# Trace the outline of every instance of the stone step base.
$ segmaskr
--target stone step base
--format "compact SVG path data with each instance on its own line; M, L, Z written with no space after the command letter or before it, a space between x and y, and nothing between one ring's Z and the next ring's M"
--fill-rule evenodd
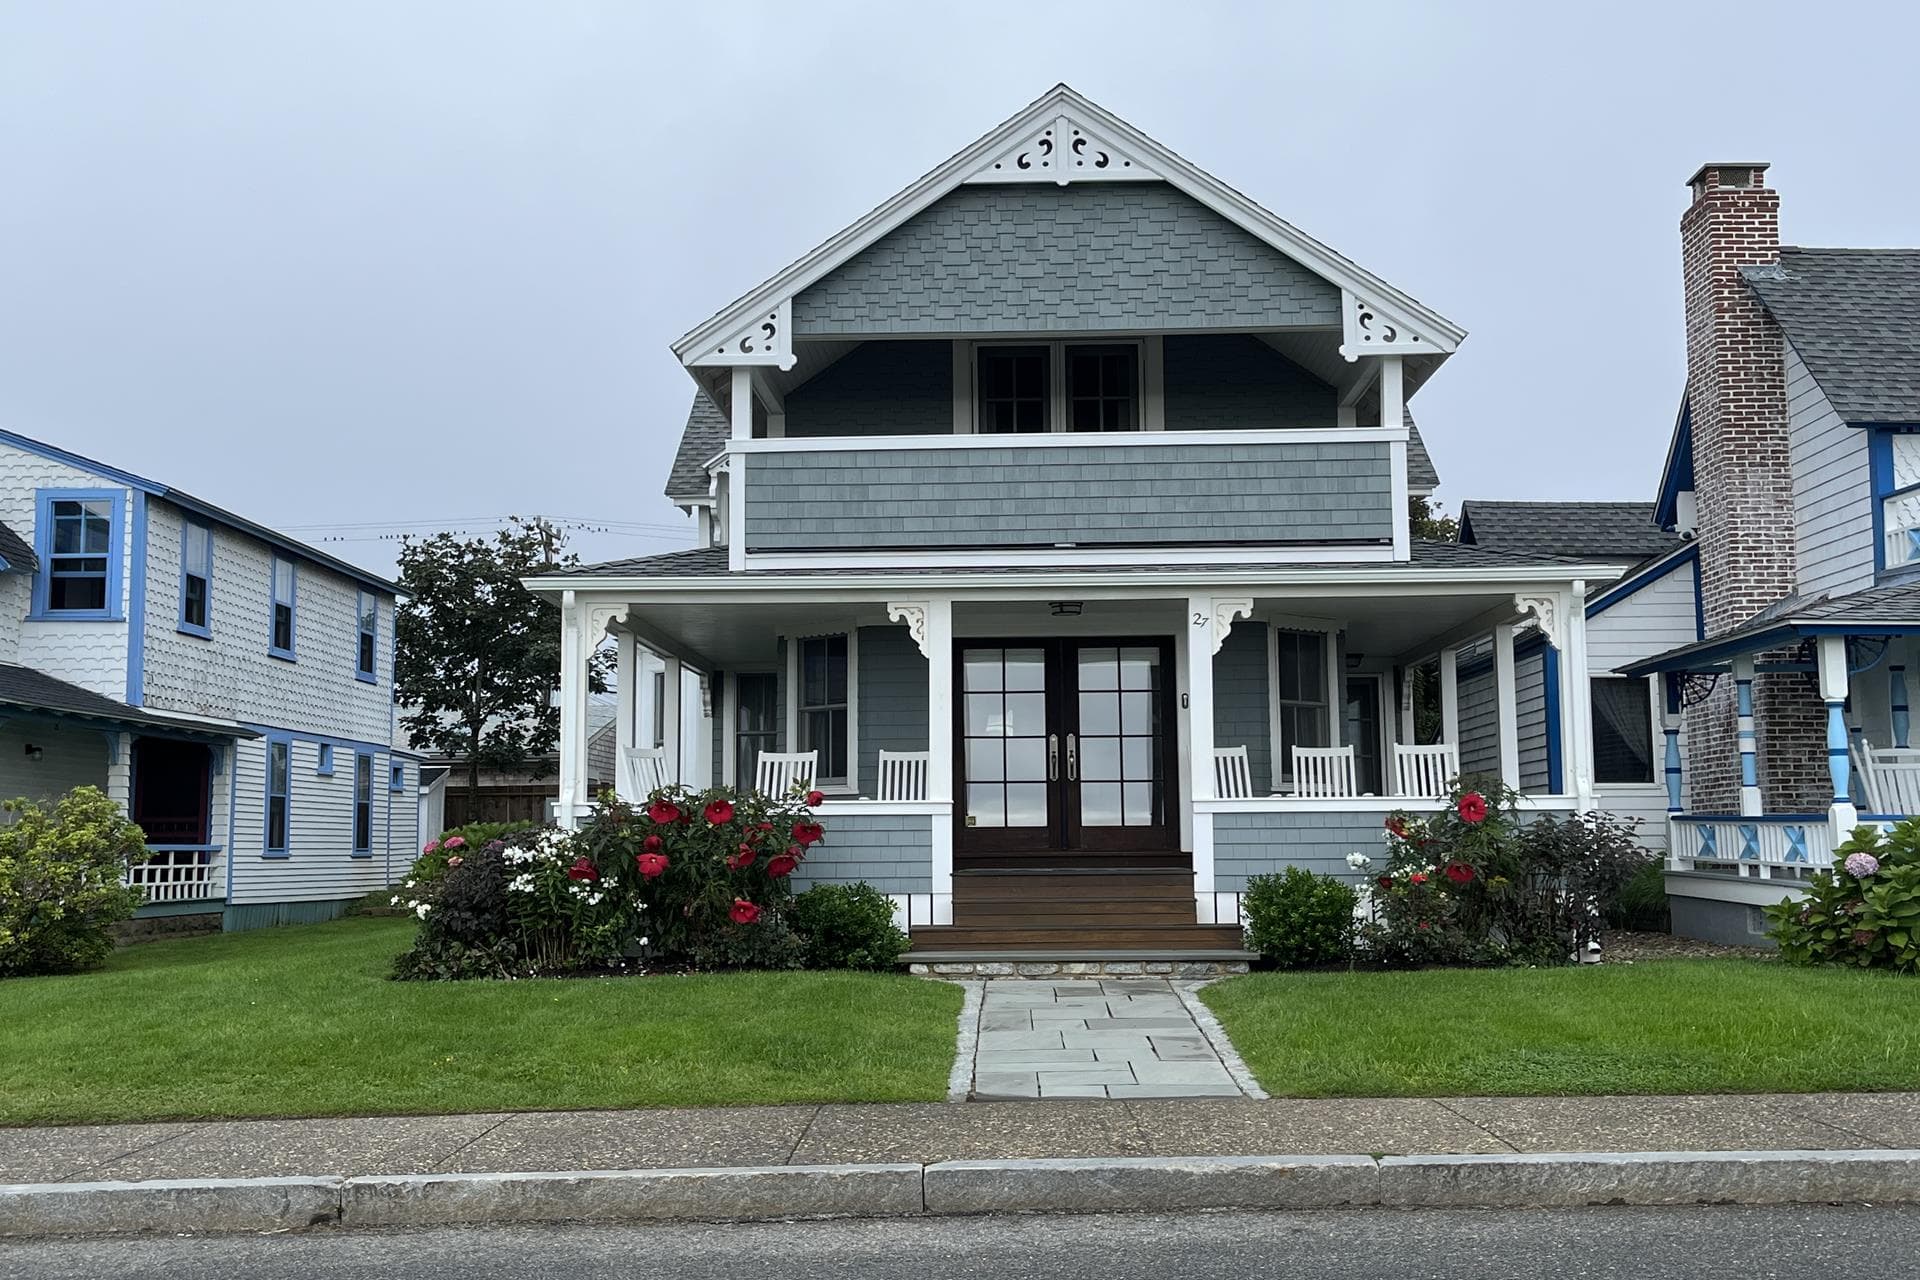
M1215 958L1196 957L1063 959L1058 957L917 959L907 966L913 975L943 978L1015 979L1051 980L1069 977L1102 976L1195 979L1218 977L1248 972L1251 956L1245 953L1228 953Z

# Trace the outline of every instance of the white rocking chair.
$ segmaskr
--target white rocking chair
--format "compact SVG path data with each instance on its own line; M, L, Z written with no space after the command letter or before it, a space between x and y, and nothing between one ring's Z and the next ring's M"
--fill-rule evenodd
M656 791L670 784L664 748L629 748L621 753L620 766L619 793L630 802L637 803L645 800Z
M1893 816L1920 815L1920 750L1909 748L1875 749L1862 734L1855 733L1854 738L1853 763L1861 773L1864 796L1872 813Z
M1336 747L1293 747L1294 796L1301 797L1351 797L1357 795L1355 752L1353 746Z
M1457 743L1444 743L1431 745L1393 745L1391 749L1394 768L1394 794L1402 797L1432 799L1444 798L1459 770Z
M776 798L787 796L797 788L804 790L812 787L817 768L818 751L796 753L773 753L763 752L759 755L756 771L755 789L763 795Z
M896 752L883 750L878 753L878 799L882 801L918 802L926 800L929 756L928 752Z
M1252 797L1252 788L1247 746L1217 747L1214 752L1214 765L1216 797L1222 799L1240 799Z

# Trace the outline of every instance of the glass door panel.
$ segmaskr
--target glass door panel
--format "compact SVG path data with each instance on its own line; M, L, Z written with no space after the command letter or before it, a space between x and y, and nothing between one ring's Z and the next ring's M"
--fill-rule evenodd
M1165 673L1169 657L1162 644L1080 644L1074 649L1075 717L1067 742L1070 838L1075 848L1168 848L1171 834L1168 780L1172 716Z
M962 686L960 753L963 844L974 849L1056 848L1054 787L1058 745L1050 724L1048 654L1044 646L1007 646L963 648L960 663Z

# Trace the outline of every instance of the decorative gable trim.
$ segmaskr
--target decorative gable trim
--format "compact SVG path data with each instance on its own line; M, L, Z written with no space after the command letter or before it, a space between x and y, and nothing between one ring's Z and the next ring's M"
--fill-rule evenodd
M1343 337L1341 353L1350 363L1363 356L1432 354L1444 350L1430 338L1431 328L1408 311L1385 300L1385 295L1377 292L1358 293L1351 289L1343 289Z
M791 298L786 298L756 314L708 351L685 361L692 366L726 365L766 365L789 371L796 362L791 343Z
M1066 129L1065 154L1076 161L1066 183L1117 170L1130 178L1162 180L1365 304L1371 314L1391 318L1401 336L1417 334L1421 342L1405 351L1443 355L1454 351L1466 335L1463 329L1281 219L1063 84L675 342L671 348L684 365L778 363L777 359L744 360L719 354L769 317L776 316L798 294L963 184L974 182L1063 181L1053 163L1062 158L1058 131ZM1371 342L1355 351L1393 353ZM1056 144L1040 155L1042 139ZM1359 314L1349 306L1350 326Z

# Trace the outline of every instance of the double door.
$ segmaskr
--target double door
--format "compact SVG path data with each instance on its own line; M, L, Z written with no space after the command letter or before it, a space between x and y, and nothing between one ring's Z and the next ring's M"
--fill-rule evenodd
M965 640L956 644L956 853L1041 854L1056 851L1132 851L1177 849L1177 802L1171 645L1161 639L1054 639Z

